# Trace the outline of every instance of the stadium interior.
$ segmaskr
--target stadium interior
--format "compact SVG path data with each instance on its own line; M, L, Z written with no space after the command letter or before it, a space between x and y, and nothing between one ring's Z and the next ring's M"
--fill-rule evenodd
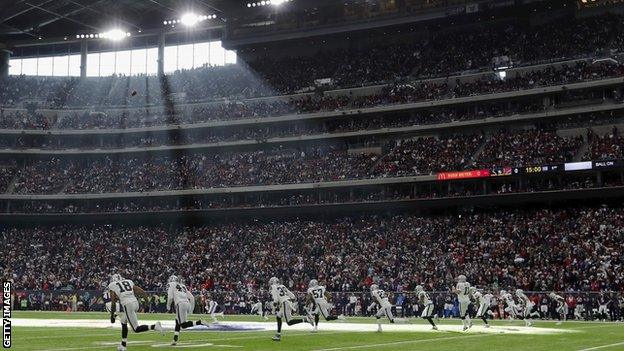
M624 2L618 0L17 0L0 2L0 230L3 244L0 267L5 288L4 345L19 350L147 350L172 347L224 350L417 350L624 350L619 323L624 320ZM138 320L163 321L144 328L170 333L165 336L140 332L121 293L109 287L130 280L147 293L137 303ZM191 316L213 321L186 329L186 315L169 313L170 284L188 289ZM313 280L323 287L323 297L312 295Z

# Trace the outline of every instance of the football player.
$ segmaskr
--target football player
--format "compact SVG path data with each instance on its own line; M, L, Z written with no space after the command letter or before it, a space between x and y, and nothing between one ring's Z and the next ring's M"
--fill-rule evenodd
M523 310L522 315L524 319L525 323L525 326L528 327L532 326L532 322L531 318L532 314L532 311L534 307L534 303L524 294L523 290L517 288L516 292L516 296L522 304L523 306Z
M281 283L277 277L273 277L269 279L270 292L273 302L277 323L277 332L272 339L274 341L281 341L281 336L282 322L284 319L289 326L295 325L304 322L305 320L300 318L292 318L293 308L293 300L296 300L296 296L287 288ZM312 319L306 316L305 321L314 326Z
M379 288L378 284L372 284L370 287L371 295L373 302L368 308L369 312L374 306L377 306L377 311L375 316L377 321L378 327L378 332L382 332L381 321L381 317L385 315L391 323L402 323L406 321L405 319L401 318L394 318L392 311L392 304L389 302L387 293L383 290Z
M174 337L171 345L176 346L178 341L181 329L185 329L195 325L202 325L201 319L195 322L187 320L188 314L192 314L194 307L194 298L192 294L182 282L180 278L173 274L168 280L168 287L167 310L171 310L172 305L174 307L176 315Z
M487 317L491 303L491 300L493 296L492 294L484 294L475 287L470 287L470 291L473 298L477 307L476 317L482 319L484 323L484 328L489 328L490 326L487 320Z
M415 290L417 297L418 303L423 306L423 310L420 317L426 320L432 325L432 330L439 330L433 320L433 317L435 312L435 308L433 302L430 298L427 292L426 293L421 285L416 285Z
M472 326L472 322L468 313L468 308L471 302L470 293L470 283L467 282L465 275L461 275L456 278L458 282L456 286L453 290L457 295L459 306L460 318L462 319L463 327L464 332Z
M134 284L131 280L122 278L120 274L112 274L108 288L110 292L111 299L110 316L111 323L114 323L116 317L117 301L119 301L119 305L122 309L120 314L122 329L122 339L120 344L117 349L119 351L126 351L128 332L128 323L136 334L150 330L154 330L163 334L163 329L160 322L150 325L139 325L137 315L139 308L139 303L135 295L143 297L148 297L144 290Z
M549 298L553 300L557 303L556 312L558 315L558 321L555 325L561 325L563 320L564 321L565 321L567 317L568 311L567 305L564 298L554 292L549 293Z
M517 316L517 308L513 295L505 290L501 290L499 293L500 298L504 301L505 305L504 311L508 314L510 322L514 320Z
M319 315L322 315L326 321L339 320L343 320L345 319L343 315L336 316L329 313L331 306L328 300L331 296L326 290L325 286L319 285L317 279L312 279L309 283L306 300L306 304L310 306L308 309L309 313L314 317L314 327L313 332L318 331Z

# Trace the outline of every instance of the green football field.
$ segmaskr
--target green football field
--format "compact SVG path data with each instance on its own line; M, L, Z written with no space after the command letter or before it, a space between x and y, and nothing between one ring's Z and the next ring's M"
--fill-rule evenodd
M461 323L456 320L440 320L440 331L431 331L427 324L420 320L410 320L410 324L399 326L412 331L391 331L396 325L383 324L384 332L376 333L374 318L348 318L346 323L329 323L321 321L319 333L311 333L311 326L305 323L296 327L284 326L281 342L271 341L275 324L273 316L268 322L263 322L260 317L248 316L227 316L209 330L182 332L179 345L175 347L169 346L173 333L171 329L174 314L141 314L138 320L147 322L161 320L167 329L165 336L154 332L136 334L130 332L128 350L170 350L175 349L206 350L421 350L483 351L488 350L585 350L624 350L624 324L618 323L581 322L569 321L560 326L550 321L536 321L533 328L525 328L523 321L494 321L491 329L485 330L477 320L474 328L466 332L461 332ZM119 322L112 328L106 313L24 312L13 312L12 350L25 350L66 351L73 350L116 350L120 337ZM193 319L207 317L196 315Z

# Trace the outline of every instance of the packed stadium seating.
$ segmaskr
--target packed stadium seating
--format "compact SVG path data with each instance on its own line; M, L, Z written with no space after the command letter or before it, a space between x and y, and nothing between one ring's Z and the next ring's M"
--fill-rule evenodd
M461 273L477 286L492 288L520 288L530 291L564 291L596 304L595 292L622 291L622 228L624 209L614 203L545 207L558 194L575 191L622 191L624 184L624 142L616 127L623 124L621 80L624 68L615 55L624 48L623 16L605 15L534 25L507 21L412 34L390 43L374 40L364 47L322 50L313 56L267 57L223 67L204 67L160 77L56 78L9 77L0 87L0 218L36 218L30 224L0 226L4 246L0 262L3 278L13 280L18 290L80 292L86 310L97 304L94 299L112 272L121 272L155 294L162 293L170 273L182 275L193 290L217 294L222 303L253 302L271 275L282 276L289 287L301 293L313 276L325 280L329 291L364 293L373 282L397 293L411 291L418 283L435 292L439 309L451 296L447 291ZM70 303L69 294L22 293L30 308L61 309ZM200 217L211 210L239 211L271 209L272 216L203 222ZM543 194L539 200L507 201L505 209L490 205L475 206L475 197ZM422 202L407 211L385 208L386 204L449 200L443 210L415 214L413 210L430 209ZM617 163L613 168L581 169L581 173L562 173L564 163L602 160ZM379 214L320 215L320 208L348 208L371 203ZM492 58L506 55L513 63L505 78L492 72ZM78 222L82 216L101 215L92 223L58 225L59 221ZM336 293L337 308L347 312L347 294ZM118 214L137 216L134 224L116 224ZM174 221L154 222L152 214L171 213ZM280 211L288 207L299 208L301 217L287 217ZM199 223L181 225L179 217L191 213ZM329 87L313 87L319 78L333 78ZM174 103L165 92L182 93L184 101ZM469 175L463 183L461 172L486 172L484 177ZM540 174L553 164L559 173ZM271 185L274 192L262 193L258 187ZM453 182L439 177L442 173L453 173ZM354 186L354 180L378 182ZM530 96L511 96L531 91ZM45 224L52 217L56 224Z
M176 272L186 277L191 286L209 285L212 290L243 292L260 287L272 275L290 277L290 286L302 291L311 277L327 278L328 289L335 291L358 291L373 282L382 284L392 291L411 290L419 282L434 290L446 290L458 274L466 274L476 286L518 287L527 290L619 291L623 288L621 280L621 226L624 216L621 208L580 208L576 209L540 209L432 216L357 217L323 221L307 220L222 224L168 229L162 226L120 227L100 226L65 226L3 229L2 234L7 250L2 262L20 289L59 289L69 287L80 290L98 290L110 271L119 271L131 276L144 287L156 290L163 287L169 274ZM610 257L608 266L602 265L599 257ZM49 257L55 257L55 264L46 264ZM161 243L170 243L164 251Z

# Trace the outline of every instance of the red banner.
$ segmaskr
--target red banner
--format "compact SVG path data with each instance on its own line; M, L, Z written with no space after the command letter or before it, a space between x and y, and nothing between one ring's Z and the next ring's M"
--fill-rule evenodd
M477 178L490 177L490 170L486 169L480 170L459 171L455 172L443 172L437 174L437 180L449 180L460 179Z

